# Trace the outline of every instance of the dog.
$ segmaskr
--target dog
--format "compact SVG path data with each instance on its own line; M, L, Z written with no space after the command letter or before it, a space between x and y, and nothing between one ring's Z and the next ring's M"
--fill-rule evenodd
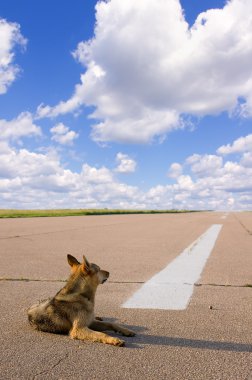
M106 322L99 318L95 318L94 313L95 296L98 285L103 284L109 278L109 272L100 269L98 265L89 262L84 255L82 264L73 255L67 255L68 262L71 267L71 274L65 286L53 297L32 306L28 310L28 319L30 323L35 329L46 332L62 334L69 334L70 338L104 343L116 346L123 346L126 342L121 339L107 335L104 331L110 330L121 334L125 336L135 336L134 332L122 326L110 322Z

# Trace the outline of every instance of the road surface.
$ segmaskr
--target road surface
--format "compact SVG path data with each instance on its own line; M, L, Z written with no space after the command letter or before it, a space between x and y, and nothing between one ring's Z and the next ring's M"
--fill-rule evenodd
M105 380L122 379L215 380L252 380L252 288L247 285L252 285L252 213L203 212L185 214L88 216L80 217L15 219L0 219L0 293L1 297L0 330L0 378L4 380L13 379L88 379ZM84 253L88 259L110 272L109 281L98 288L96 300L96 315L125 324L138 333L134 338L126 338L126 346L121 348L97 343L87 343L70 339L66 336L43 333L32 330L27 321L26 310L33 303L53 295L62 287L70 272L65 256L69 253L80 259ZM184 288L187 293L185 300L180 302Z

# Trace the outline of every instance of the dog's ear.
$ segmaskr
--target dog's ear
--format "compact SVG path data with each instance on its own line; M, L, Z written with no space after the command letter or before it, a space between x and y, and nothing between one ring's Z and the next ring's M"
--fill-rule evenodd
M67 256L68 262L71 267L75 266L80 265L79 261L74 257L72 255L68 254Z
M83 256L83 268L86 273L88 273L90 270L90 264L84 254Z

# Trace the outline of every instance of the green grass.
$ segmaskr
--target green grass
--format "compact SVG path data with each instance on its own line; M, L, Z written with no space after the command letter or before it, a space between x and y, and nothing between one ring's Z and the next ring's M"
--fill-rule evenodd
M16 218L39 217L49 217L72 216L95 215L103 215L126 214L154 214L175 213L192 212L194 211L178 210L132 210L110 209L65 209L43 210L24 210L4 209L0 209L0 218Z

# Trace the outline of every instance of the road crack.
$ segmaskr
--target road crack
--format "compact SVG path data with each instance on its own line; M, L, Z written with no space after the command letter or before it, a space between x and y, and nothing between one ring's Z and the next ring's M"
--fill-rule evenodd
M67 359L69 355L67 352L65 356L61 358L51 367L50 368L40 372L34 375L33 374L32 380L35 380L38 376L42 375L46 375L48 374L59 365L62 361Z
M252 236L252 231L248 228L246 226L237 216L237 215L234 214L235 219L236 219L243 229L251 236Z

